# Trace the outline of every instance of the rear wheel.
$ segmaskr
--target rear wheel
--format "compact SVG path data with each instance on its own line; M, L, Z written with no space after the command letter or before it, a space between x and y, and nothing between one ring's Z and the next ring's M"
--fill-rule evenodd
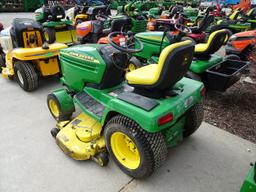
M144 178L150 176L156 168L157 168L165 161L167 154L167 147L163 136L160 132L156 133L151 133L147 132L140 127L137 123L130 119L121 115L119 115L112 118L107 124L105 128L104 134L106 141L106 145L111 157L112 157L121 170L130 176L136 178Z
M35 90L38 86L38 76L32 64L28 62L22 61L16 61L14 65L15 78L17 82L20 86L22 88L26 91L31 91Z
M61 106L59 101L55 95L53 94L49 94L47 97L47 102L48 108L54 119L56 119L58 121L62 121L69 120L71 118L72 114L72 112L68 113L68 114L61 110Z
M194 133L200 126L203 120L204 116L203 102L201 101L192 107L186 112L185 116L186 120L183 135L183 137L188 137Z

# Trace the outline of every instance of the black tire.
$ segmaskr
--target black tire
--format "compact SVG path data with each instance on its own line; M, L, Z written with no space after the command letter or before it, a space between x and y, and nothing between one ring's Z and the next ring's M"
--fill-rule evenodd
M0 74L2 71L2 67L6 67L5 62L5 61L2 55L0 55Z
M185 76L185 77L198 81L202 82L202 80L200 76L191 71L188 71Z
M188 40L192 41L192 44L195 45L196 45L196 42L193 38L189 37L182 37L182 39L180 40L184 41Z
M49 44L51 44L55 42L56 40L56 32L54 28L45 28L44 31L46 35L47 33L48 39L46 39Z
M128 68L130 72L131 71L129 66L131 65L135 66L134 67L134 69L138 69L138 68L142 67L142 63L135 57L133 57L129 60L129 64Z
M57 135L60 130L56 128L52 128L51 130L51 134L55 139Z
M167 148L166 143L163 136L161 132L155 133L150 133L144 130L135 122L127 117L121 115L117 115L110 120L105 127L104 134L106 142L106 146L108 150L111 157L115 162L121 170L131 177L139 179L147 177L151 175L155 169L162 165L165 160L167 156ZM129 168L122 165L116 157L113 152L111 144L110 145L111 140L111 136L115 133L120 133L120 132L128 136L133 142L135 146L138 151L140 158L140 162L137 168L133 169L129 169Z
M232 54L231 54L227 56L226 55L225 60L234 60L241 61L241 59L238 55Z
M200 102L196 104L187 111L185 115L186 120L184 129L183 136L184 138L188 137L194 133L200 126L203 120L204 116L203 101Z
M29 92L34 90L37 89L38 85L38 76L32 64L28 62L24 61L16 61L14 65L15 78L17 82L20 86L20 87L24 89L24 90Z
M54 119L59 122L59 121L63 121L70 120L71 116L72 116L73 112L70 112L68 113L64 111L62 111L60 103L57 97L53 94L48 94L47 99L47 105L50 112ZM50 103L50 102L54 102L56 105L58 112L58 114L54 113L52 109L52 107Z

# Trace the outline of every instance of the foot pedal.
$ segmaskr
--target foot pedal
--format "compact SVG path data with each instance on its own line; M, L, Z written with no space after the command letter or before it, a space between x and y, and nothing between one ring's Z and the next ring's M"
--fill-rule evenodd
M97 117L101 118L103 114L103 112L105 108L106 107L94 99L89 95L85 92L80 92L76 94L75 97L79 103L81 103L86 109L87 110L92 113L96 115Z

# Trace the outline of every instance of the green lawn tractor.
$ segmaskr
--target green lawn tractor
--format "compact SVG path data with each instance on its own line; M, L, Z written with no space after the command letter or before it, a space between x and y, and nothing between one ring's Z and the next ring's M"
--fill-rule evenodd
M71 45L77 42L77 39L75 29L71 20L66 18L65 17L65 11L63 7L59 5L53 5L52 7L42 6L44 7L38 9L35 11L35 15L36 21L40 23L43 26L46 38L50 43L55 42L64 43L68 45Z
M173 44L162 50L158 64L151 64L128 73L126 71L132 53L140 52L143 48L143 44L130 33L113 32L108 35L109 44L94 44L78 45L62 50L60 55L62 74L61 82L65 87L52 92L47 98L48 107L53 117L58 121L57 128L53 128L51 132L60 148L69 156L77 160L85 160L92 159L102 166L106 165L108 161L108 153L121 170L130 176L136 178L143 178L147 177L164 162L167 156L167 147L174 146L197 130L203 119L203 106L202 101L204 93L204 85L200 82L184 77L193 59L194 45L188 41ZM120 35L125 35L127 40L121 45L115 44L112 39ZM76 105L82 111L79 115L72 117ZM135 49L133 46L135 41L141 46Z
M146 31L147 27L147 23L148 23L147 19L142 13L142 11L137 10L135 5L136 1L134 1L122 6L118 7L117 14L118 15L111 18L114 19L114 17L119 17L123 15L130 17L132 20L132 30L130 30L134 33L137 33Z
M206 89L210 89L220 91L225 91L229 87L239 80L241 76L241 72L247 67L248 63L246 62L238 61L241 59L237 56L231 55L224 59L222 57L215 54L214 53L220 49L223 44L227 41L229 33L225 29L214 32L210 35L206 43L200 43L195 45L195 49L194 58L192 63L187 74L187 77L204 82ZM176 24L175 26L177 34L172 34L168 31L162 32L149 32L139 33L135 35L144 45L143 51L138 53L134 54L135 58L132 58L130 62L129 69L132 70L140 67L149 63L158 61L159 55L162 49L163 48L173 43L179 42L183 39L187 39L189 37L184 37L186 34L191 33L191 29L187 27L180 24ZM135 47L139 46L135 44Z
M237 9L230 15L225 19L221 20L218 20L216 23L216 25L210 26L208 30L210 33L215 31L218 30L223 29L227 29L231 31L232 33L236 33L244 31L250 30L252 27L251 23L245 21L240 19L239 16L240 15L242 11L239 9Z
M255 192L256 190L256 163L254 163L249 171L249 172L241 188L240 192Z
M256 29L256 7L252 8L245 14L241 16L241 20L245 22L247 22L251 24L251 28L254 29Z

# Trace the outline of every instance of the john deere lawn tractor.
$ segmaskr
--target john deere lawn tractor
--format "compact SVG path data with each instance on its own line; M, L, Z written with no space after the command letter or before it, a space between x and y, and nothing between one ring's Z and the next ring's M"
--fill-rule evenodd
M90 44L74 46L60 51L60 55L62 74L61 82L66 88L59 89L48 95L47 101L49 109L53 117L58 121L57 128L53 128L51 132L60 148L69 156L77 160L94 160L102 166L106 165L108 161L108 152L119 168L133 178L143 178L147 177L164 162L167 156L167 147L173 146L196 131L199 127L203 119L203 108L202 101L204 93L203 83L183 77L189 68L193 58L194 46L190 41L176 43L166 47L161 53L158 64L152 64L130 72L126 73L131 53L137 53L143 50L143 44L130 33L111 32L108 37L109 44ZM115 44L113 40L117 35L126 35L123 45ZM72 117L76 105L81 110L80 114ZM134 40L140 46L134 49Z
M124 6L122 6L118 7L117 14L117 15L111 18L114 19L115 17L126 16L130 17L132 20L132 31L133 33L137 33L146 31L147 27L147 23L148 23L147 19L142 13L142 11L136 9L135 2L136 4L136 0L133 1L129 3Z
M209 32L213 32L217 30L223 29L227 29L231 31L232 33L236 33L238 32L250 30L252 27L251 23L245 21L240 19L239 17L242 11L243 10L238 9L237 10L233 10L235 11L225 19L219 20L216 23L216 25L214 25L209 28Z
M248 174L241 188L240 192L255 192L256 190L256 163L252 164L250 165L252 165L251 169L250 169Z
M1 32L0 41L2 49L0 52L1 56L0 61L0 65L3 77L11 79L15 78L19 85L26 91L32 91L38 87L38 81L39 77L41 77L59 74L60 73L59 66L59 62L58 58L59 50L68 47L64 44L56 43L48 44L45 39L42 27L37 23L34 20L17 18L13 20L12 26L10 28L6 29Z
M40 23L43 27L46 38L50 43L55 42L64 43L68 45L71 45L77 42L77 39L75 29L72 22L69 18L64 18L66 17L64 8L62 6L58 5L53 5L52 7L43 6L43 7L38 9L35 11L35 15L36 21Z
M211 34L205 43L200 43L195 45L195 49L194 58L189 70L187 77L201 81L203 81L207 89L210 89L220 91L224 91L240 79L242 71L247 67L249 63L241 61L239 57L235 55L228 56L225 60L223 57L213 54L220 49L223 44L227 41L229 34L225 29L222 30L216 31ZM149 63L158 61L162 48L163 48L173 43L175 43L187 38L188 37L182 38L187 34L191 33L191 29L187 27L180 24L175 24L176 31L170 33L170 31L160 32L147 32L135 34L137 38L139 38L144 45L144 50L140 52L133 55L137 58L132 58L130 62L130 70L140 67ZM135 44L135 47L140 46Z

